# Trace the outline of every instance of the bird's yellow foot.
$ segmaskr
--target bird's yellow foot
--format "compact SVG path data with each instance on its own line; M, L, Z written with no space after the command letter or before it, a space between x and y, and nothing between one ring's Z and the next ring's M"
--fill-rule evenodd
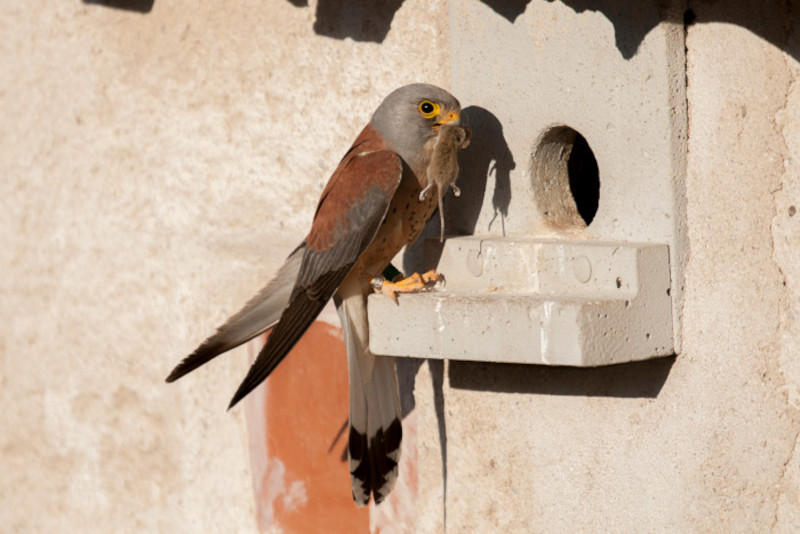
M391 282L384 279L373 279L373 286L375 291L388 296L397 303L397 293L414 293L429 290L444 282L444 277L433 269L423 274L415 273L407 277L396 282Z

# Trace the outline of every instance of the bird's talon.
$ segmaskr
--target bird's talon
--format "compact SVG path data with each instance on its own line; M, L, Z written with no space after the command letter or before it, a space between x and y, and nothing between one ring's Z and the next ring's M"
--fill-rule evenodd
M418 275L425 284L435 283L441 280L443 280L443 276L435 270L430 270L420 275Z
M395 304L399 304L397 295L397 291L387 285L385 285L380 292L388 297L393 300ZM391 284L389 281L387 284Z
M434 270L422 274L416 273L396 282L391 282L384 280L379 283L377 278L372 280L373 287L377 291L391 298L396 303L398 303L397 295L400 293L415 293L443 287L444 281L444 277ZM380 284L379 289L376 285L376 282Z

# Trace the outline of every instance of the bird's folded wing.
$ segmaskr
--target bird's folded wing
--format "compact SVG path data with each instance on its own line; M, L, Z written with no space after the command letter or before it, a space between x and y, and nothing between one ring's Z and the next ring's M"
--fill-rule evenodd
M392 198L402 178L403 164L397 153L384 149L372 150L369 143L361 143L360 150L351 150L334 173L319 204L311 230L306 241L307 245L295 286L287 306L264 347L231 401L230 408L265 379L280 362L309 327L355 264L361 254L371 242L385 216Z

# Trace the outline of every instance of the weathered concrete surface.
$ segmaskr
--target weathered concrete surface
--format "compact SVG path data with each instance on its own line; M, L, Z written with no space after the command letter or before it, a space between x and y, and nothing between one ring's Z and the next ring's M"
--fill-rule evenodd
M789 404L795 410L800 409L800 215L800 120L800 36L795 20L789 32L784 55L790 78L784 105L775 115L776 126L786 145L782 156L784 170L779 183L774 189L774 217L772 221L773 255L785 283L785 299L780 309L779 344L781 348L779 366L785 377L785 385L783 389ZM790 532L800 530L800 462L798 430L795 425L795 436L792 452L785 461L783 475L780 482L775 531ZM797 5L795 1L793 15L797 15Z
M798 7L775 1L760 5L743 2L712 2L694 5L699 22L690 28L687 37L690 127L689 170L687 179L690 251L684 328L687 351L677 362L675 373L684 383L690 403L682 410L690 441L684 455L693 459L680 478L692 488L683 496L689 511L686 521L694 528L705 531L720 528L742 531L797 531L798 502L785 503L783 518L779 523L779 504L785 502L787 463L791 459L800 426L797 402L790 397L800 381L797 365L797 339L790 341L792 331L798 331L787 306L800 295L797 285L789 285L784 269L798 263L800 249L788 250L781 245L782 237L773 222L784 219L789 208L780 206L777 194L784 183L798 184L797 169L784 164L797 157L798 146L790 144L776 121L787 114L797 116L798 107L788 108L787 93L793 82L792 67L800 58L787 48L787 38L799 28L792 18ZM714 21L741 20L742 27Z
M170 386L163 382L171 367L262 285L305 231L326 178L381 99L399 84L422 80L448 86L446 5L442 2L408 1L399 6L384 41L358 40L360 27L345 27L355 38L333 38L315 33L316 5L296 8L291 2L248 0L226 3L155 0L151 13L143 14L69 0L35 3L8 3L0 14L0 169L0 243L0 403L0 530L7 532L103 531L240 532L256 530L246 434L241 408L226 414L225 406L248 365L243 349Z

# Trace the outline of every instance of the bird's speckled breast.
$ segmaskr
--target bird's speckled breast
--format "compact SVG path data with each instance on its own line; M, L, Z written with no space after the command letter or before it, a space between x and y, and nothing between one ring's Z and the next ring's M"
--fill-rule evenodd
M353 269L367 280L380 275L398 252L406 245L415 241L437 208L437 191L430 191L422 201L419 197L424 185L413 171L405 167L401 182L389 206L387 214L374 239Z

